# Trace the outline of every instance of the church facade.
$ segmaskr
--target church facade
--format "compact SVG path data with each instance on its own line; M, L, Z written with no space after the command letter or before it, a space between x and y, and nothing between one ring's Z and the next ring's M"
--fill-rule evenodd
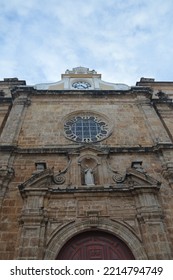
M139 260L156 259L173 259L173 82L158 82L153 79L142 78L135 86L130 87L124 84L117 84L105 82L97 72L84 67L78 67L66 71L59 82L29 86L25 82L16 78L0 80L0 259L31 260L65 260L134 259Z

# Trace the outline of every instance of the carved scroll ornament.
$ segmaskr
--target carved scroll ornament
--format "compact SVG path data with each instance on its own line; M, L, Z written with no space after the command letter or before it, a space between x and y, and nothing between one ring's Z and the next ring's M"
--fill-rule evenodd
M71 163L71 161L70 159L67 165L63 170L59 170L59 173L53 175L53 180L55 184L60 185L64 184L66 180L65 176L64 176L68 170L69 167Z

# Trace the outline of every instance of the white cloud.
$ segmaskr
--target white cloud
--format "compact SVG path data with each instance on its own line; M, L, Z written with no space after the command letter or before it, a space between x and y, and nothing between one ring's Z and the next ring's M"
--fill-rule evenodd
M92 68L103 74L103 79L114 82L122 82L130 84L135 84L136 80L143 76L150 76L158 79L173 80L173 72L171 62L173 57L172 44L173 31L172 24L172 15L173 5L172 0L147 0L128 0L124 1L118 0L89 0L85 1L77 0L32 0L28 1L16 0L1 0L0 23L1 29L0 42L1 46L0 59L0 78L9 77L17 77L26 80L28 84L33 84L43 82L51 82L59 80L61 74L68 68L72 68L81 65Z

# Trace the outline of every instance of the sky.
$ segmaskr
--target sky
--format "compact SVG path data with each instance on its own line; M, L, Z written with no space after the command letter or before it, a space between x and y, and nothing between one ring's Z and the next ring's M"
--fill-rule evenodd
M124 83L130 86L134 85L139 81L141 77L152 78L159 81L173 81L173 68L172 64L173 58L173 0L167 0L67 0L0 0L0 80L16 77L21 80L26 80L28 85L34 85L40 83L48 83L59 81L62 73L69 69L80 66L83 66L102 74L102 80L115 83Z

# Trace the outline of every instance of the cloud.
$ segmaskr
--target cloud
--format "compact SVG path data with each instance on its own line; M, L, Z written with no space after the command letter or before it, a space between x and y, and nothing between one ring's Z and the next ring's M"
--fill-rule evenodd
M173 55L171 40L173 35L172 20L172 14L173 4L171 0L160 1L150 0L146 1L142 0L128 0L124 1L118 0L90 0L86 1L76 0L66 0L62 1L58 0L32 0L28 1L16 0L12 1L1 0L0 23L1 29L0 42L1 46L0 59L0 78L9 77L17 77L26 80L28 84L34 84L42 82L53 82L59 80L61 74L68 68L72 68L80 65L89 67L103 74L103 79L113 82L122 82L130 84L135 84L136 80L143 76L150 76L160 80L164 79L168 80L172 79L173 73L171 62Z

